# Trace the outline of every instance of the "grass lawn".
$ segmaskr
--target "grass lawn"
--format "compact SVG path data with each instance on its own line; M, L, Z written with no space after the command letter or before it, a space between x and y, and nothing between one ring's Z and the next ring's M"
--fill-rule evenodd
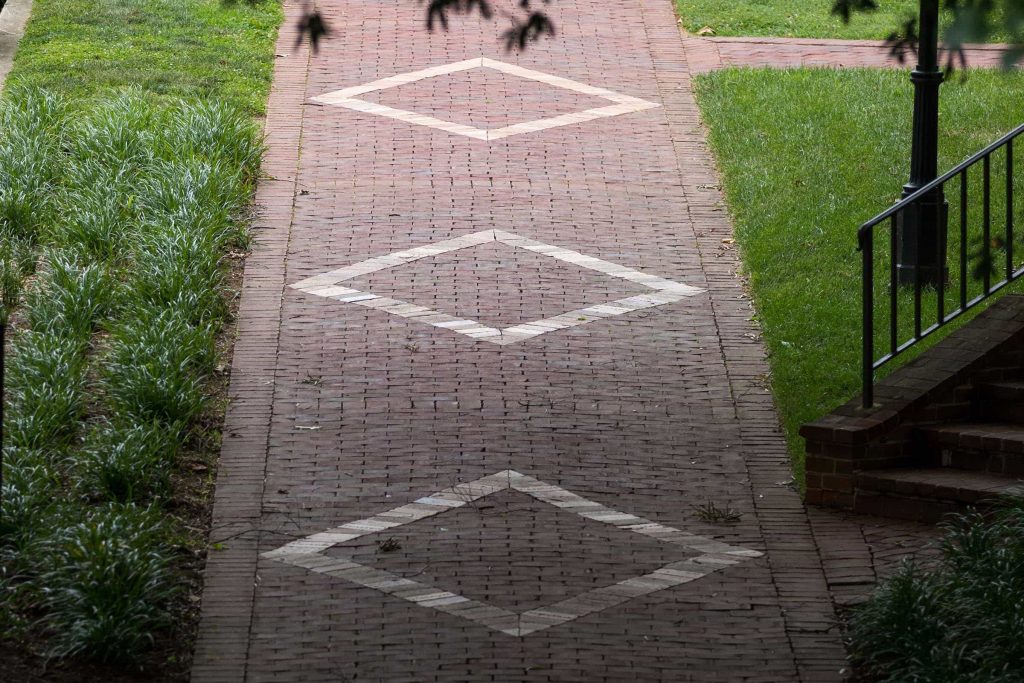
M38 0L0 104L0 317L9 321L2 512L0 519L0 668L14 680L136 680L141 669L148 679L187 680L198 611L198 598L226 389L232 303L247 242L246 223L262 149L259 124L269 88L280 5L274 1L223 3L218 0Z
M907 17L916 16L918 5L917 0L877 0L879 9L870 13L857 13L847 25L840 18L831 14L833 0L735 0L729 3L718 0L675 0L678 13L687 31L695 33L706 27L712 28L717 36L768 36L814 38L883 39L899 28Z
M906 72L883 70L728 70L702 76L696 81L698 99L724 183L724 188L770 357L773 387L800 481L803 474L803 443L797 433L799 426L822 415L859 392L860 306L860 256L856 251L856 228L895 201L908 174L912 102L912 91ZM1020 112L1024 110L1024 75L972 71L965 82L954 79L942 87L941 112L940 168L945 170L1020 123Z
M273 61L273 44L282 15L279 3L272 0L225 2L218 0L35 0L31 20L19 47L14 67L8 82L49 88L71 96L89 96L128 86L141 87L145 92L171 96L215 98L255 115L263 112L269 87Z

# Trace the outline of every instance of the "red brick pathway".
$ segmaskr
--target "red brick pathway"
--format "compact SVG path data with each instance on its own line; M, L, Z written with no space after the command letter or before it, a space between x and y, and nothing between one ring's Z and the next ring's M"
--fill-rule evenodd
M259 189L254 253L247 263L194 674L195 681L839 681L844 658L831 597L847 602L874 579L875 556L900 555L907 528L807 511L791 486L788 456L763 379L767 370L730 241L731 230L690 88L688 59L669 2L560 4L560 36L517 56L499 50L499 26L463 20L448 34L426 34L420 5L338 0L318 3L337 30L318 56L294 45L298 4L289 1L268 115L267 179ZM715 522L695 506L711 504L739 515L734 523ZM415 81L383 79L464 62Z
M883 41L755 37L689 37L683 39L686 56L692 75L729 67L762 67L785 68L810 67L880 67L909 69L913 64L913 56L908 54L906 63L900 63ZM967 66L973 68L992 68L1000 66L1005 45L970 45L963 51Z

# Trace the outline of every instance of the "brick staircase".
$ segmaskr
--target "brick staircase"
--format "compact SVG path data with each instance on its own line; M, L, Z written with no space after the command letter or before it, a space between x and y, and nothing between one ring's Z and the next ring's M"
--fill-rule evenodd
M807 502L878 515L932 522L968 506L985 507L1007 497L1024 496L1024 296L1005 296L958 331L876 385L876 406L865 410L856 399L821 420L804 426L801 433L807 440Z
M959 510L966 506L983 506L1007 495L1024 495L1024 381L1012 380L979 381L976 385L958 386L958 392L968 400L934 406L949 417L931 424L923 423L913 427L912 440L918 464L912 467L860 471L854 481L858 499L854 509L868 513L935 521L945 513Z

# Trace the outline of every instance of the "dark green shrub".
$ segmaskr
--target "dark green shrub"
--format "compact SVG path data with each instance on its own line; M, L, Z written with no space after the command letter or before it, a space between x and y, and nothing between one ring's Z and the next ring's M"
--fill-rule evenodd
M936 683L1006 683L1024 681L1024 504L1008 507L990 519L974 513L961 516L947 526L940 562L933 568L923 569L912 562L905 562L892 577L882 583L870 600L855 613L849 629L851 652L861 671L881 681L906 681Z

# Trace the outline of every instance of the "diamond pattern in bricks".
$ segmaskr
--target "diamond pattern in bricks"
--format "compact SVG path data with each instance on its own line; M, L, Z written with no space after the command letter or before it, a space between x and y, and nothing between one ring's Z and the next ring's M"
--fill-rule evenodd
M684 553L649 538L609 528L602 524L537 504L524 494L497 493L486 501L387 532L386 537L395 539L398 549L382 551L379 539L361 538L340 545L355 560L407 577L415 578L449 591L510 610L523 611L549 605L568 595L577 594L649 572L693 553ZM554 536L560 539L556 545L548 542ZM332 549L326 555L341 555ZM566 556L579 561L564 562ZM553 534L540 533L549 528Z
M492 242L411 263L392 270L382 271L352 280L352 287L435 309L447 311L458 317L475 319L489 325L504 327L549 317L594 304L605 303L629 296L649 293L649 289L623 280L604 277L595 272L496 242Z
M609 105L608 100L551 86L540 86L534 81L489 69L474 69L435 77L363 95L363 99L397 108L408 109L444 120L484 129L498 128L548 117L583 111Z

